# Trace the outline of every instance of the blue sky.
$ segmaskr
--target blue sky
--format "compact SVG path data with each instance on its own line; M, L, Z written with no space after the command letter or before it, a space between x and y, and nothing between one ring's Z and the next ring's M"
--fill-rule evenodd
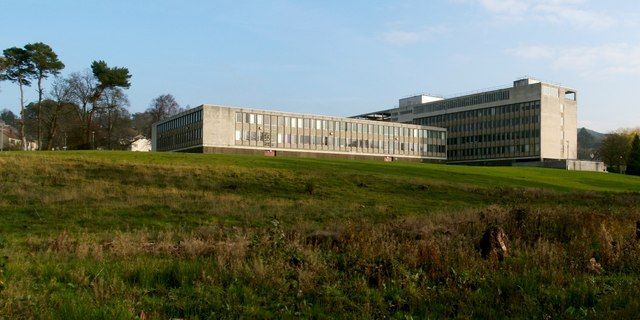
M104 60L110 65L128 67L133 75L132 86L128 91L131 112L143 111L155 95L172 93L183 106L210 103L343 116L395 106L398 98L420 92L448 95L509 84L517 78L527 75L576 88L579 92L579 124L601 131L640 125L640 104L637 95L640 79L640 1L546 0L324 1L12 1L0 0L0 49L40 41L51 45L67 66L62 75L87 69L93 60ZM19 111L18 89L14 84L3 82L0 86L0 107ZM35 88L29 88L27 98L35 99Z

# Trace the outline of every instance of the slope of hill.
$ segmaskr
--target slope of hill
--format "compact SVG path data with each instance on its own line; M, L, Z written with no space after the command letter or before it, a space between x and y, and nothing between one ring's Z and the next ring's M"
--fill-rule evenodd
M591 160L592 153L597 161L598 156L598 151L605 136L605 134L594 131L583 127L578 129L578 134L577 138L578 142L578 159L587 160Z
M133 318L145 314L147 318L356 318L436 318L449 317L476 318L526 317L574 318L578 317L621 318L637 316L640 306L633 297L640 293L640 247L635 239L635 222L640 216L640 178L620 175L531 168L449 166L445 165L218 155L121 153L117 152L17 153L0 154L0 256L7 256L0 269L0 318ZM505 259L483 258L478 247L488 226L498 226L506 232L508 249Z

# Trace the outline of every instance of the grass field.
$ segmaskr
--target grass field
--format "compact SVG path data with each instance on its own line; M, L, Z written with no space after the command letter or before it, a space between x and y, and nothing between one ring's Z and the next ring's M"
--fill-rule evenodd
M271 318L634 318L640 313L640 240L636 240L636 221L640 220L640 178L620 175L531 168L450 166L446 165L195 154L102 152L28 153L0 153L0 255L4 256L0 277L0 318L105 319L132 319L144 314L146 319ZM509 256L503 260L482 258L477 246L487 226L500 226L508 236ZM594 269L591 258L600 265Z

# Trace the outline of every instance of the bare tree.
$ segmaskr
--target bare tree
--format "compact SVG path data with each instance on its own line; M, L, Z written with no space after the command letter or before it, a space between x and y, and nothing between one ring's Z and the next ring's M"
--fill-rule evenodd
M67 84L69 87L71 101L77 106L76 111L77 118L85 125L83 136L84 137L83 144L85 144L85 148L87 148L89 142L86 136L88 131L90 131L91 121L96 111L91 104L94 91L97 86L97 81L92 73L87 70L87 71L80 73L76 72L71 74L67 80Z
M122 90L118 88L113 88L105 91L100 102L102 112L106 117L106 121L103 125L107 132L107 137L106 135L108 149L112 150L114 147L114 138L113 131L117 121L121 119L123 114L126 114L126 118L130 120L130 117L125 107L129 106L129 100Z
M151 115L152 123L154 123L164 119L165 118L177 114L183 110L177 102L173 95L169 94L163 94L153 99L148 109L145 111Z
M73 92L68 79L57 78L52 85L51 90L49 94L51 98L52 106L46 116L43 120L47 133L46 139L47 143L46 150L51 150L59 132L59 119L65 110L73 110L74 105L72 104L73 96Z
M139 134L143 135L148 138L152 137L151 136L151 127L154 122L151 115L147 112L139 112L132 115L132 123L133 127L137 132Z
M126 89L130 87L129 79L132 78L127 68L117 67L108 67L104 61L94 61L91 66L91 72L77 73L72 74L69 80L71 84L74 99L78 106L77 116L84 124L84 145L86 149L90 141L95 141L91 138L94 131L94 119L97 113L101 111L105 106L102 100L105 93L109 92L110 90L123 88Z

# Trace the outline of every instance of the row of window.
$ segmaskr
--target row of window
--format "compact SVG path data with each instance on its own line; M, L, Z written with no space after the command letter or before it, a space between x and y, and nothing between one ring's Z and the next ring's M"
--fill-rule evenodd
M375 134L387 136L397 136L423 138L444 139L445 135L444 131L409 128L401 126L393 126L340 121L326 120L281 116L236 112L236 123L277 126L286 128L309 129L332 131L336 131L355 132L367 134Z
M505 119L501 119L489 121L485 121L472 123L467 123L454 125L450 125L448 128L451 133L472 131L490 129L495 129L500 128L511 127L521 125L535 124L539 122L539 115L535 115L531 116L517 118Z
M524 130L522 131L508 132L489 134L477 135L458 137L448 138L448 145L453 145L471 143L496 142L514 140L521 139L536 138L540 137L540 130Z
M202 144L202 127L199 127L191 129L181 129L173 132L158 134L156 145L157 149L161 151L183 148Z
M410 139L406 138L401 140L399 138L379 139L363 139L343 137L337 137L329 135L318 136L316 135L300 135L288 133L275 133L275 136L269 132L261 131L235 130L235 135L236 145L262 146L271 147L299 149L309 149L330 150L369 153L380 153L443 157L446 150L444 139Z
M457 120L473 120L480 117L487 116L506 115L514 113L520 113L532 110L540 110L540 101L535 101L531 102L528 102L494 107L458 112L449 113L441 115L421 118L417 118L415 122L416 124L427 125L431 125L443 122L451 122Z
M468 106L505 100L509 100L509 89L483 93L457 98L449 99L429 103L419 106L413 107L413 112L414 114L438 111L443 110Z
M156 129L157 133L161 133L186 126L195 123L202 121L202 110L197 110L197 111L186 114L177 118L158 124Z
M447 151L448 159L453 160L463 158L471 158L475 157L490 158L504 158L522 156L532 156L539 155L540 149L540 144L526 144L524 145L498 146L494 147L474 148L451 150Z
M498 157L503 157L505 152L510 153L511 148L521 156L536 156L536 151L530 147L518 147L533 145L537 142L534 140L540 137L539 125L540 121L540 100L458 112L428 117L418 118L413 121L417 124L439 126L447 128L449 135L448 143L451 147L448 152L449 160L473 159L473 157L492 157L494 151ZM500 142L506 144L514 144L511 146L501 146L489 147L476 144L488 142ZM506 132L494 132L496 131L508 131ZM503 148L508 148L504 152Z

